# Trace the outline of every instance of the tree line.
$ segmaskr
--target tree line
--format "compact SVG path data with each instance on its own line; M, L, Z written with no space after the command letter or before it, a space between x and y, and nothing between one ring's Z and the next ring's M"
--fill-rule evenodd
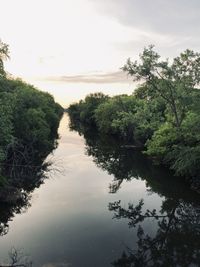
M138 85L132 95L121 95L110 97L101 93L90 94L85 99L73 104L69 106L68 111L72 125L83 131L84 128L96 128L99 133L115 136L124 142L126 145L138 147L156 163L162 165L166 165L173 170L175 175L182 176L190 180L192 186L195 190L199 190L200 158L200 93L199 89L200 77L200 54L187 49L177 57L172 60L163 60L155 50L153 46L149 46L143 50L139 57L139 61L128 60L122 69L131 76Z
M16 178L16 168L19 175L19 166L28 166L37 165L38 160L40 163L56 145L57 131L60 119L64 110L59 104L55 102L52 96L48 93L42 92L38 90L31 85L19 79L15 79L6 73L4 66L4 60L9 59L9 49L8 45L0 41L0 182L4 184L9 178Z

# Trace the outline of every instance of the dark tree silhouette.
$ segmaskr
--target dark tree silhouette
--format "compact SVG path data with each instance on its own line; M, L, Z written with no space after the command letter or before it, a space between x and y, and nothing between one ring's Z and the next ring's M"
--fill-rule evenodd
M121 257L117 260L113 262L113 266L118 267L126 266L129 267L136 266L134 267L153 266L170 266L174 267L179 266L184 267L195 266L199 266L200 260L200 204L192 203L188 203L183 200L175 201L167 198L163 203L160 211L158 212L155 210L142 212L142 208L144 204L142 200L135 206L129 204L127 209L121 207L120 201L109 204L109 210L114 212L114 218L119 219L127 219L129 227L137 227L137 235L138 239L137 244L137 249L133 250L129 249L123 252ZM157 222L157 229L155 235L146 234L142 224L147 219L153 220Z

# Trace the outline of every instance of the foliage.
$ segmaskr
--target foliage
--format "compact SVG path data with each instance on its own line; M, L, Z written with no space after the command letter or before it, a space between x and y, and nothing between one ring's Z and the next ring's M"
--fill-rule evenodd
M159 96L163 99L168 107L172 115L174 124L176 127L180 127L182 123L186 113L191 103L190 95L192 94L194 88L199 85L200 81L200 54L189 50L184 51L179 57L174 58L173 62L170 64L168 60L164 60L160 61L160 56L153 49L152 45L147 48L146 47L140 57L141 64L136 61L132 62L129 58L123 69L125 71L133 77L135 81L145 81L148 86L149 90L148 91L149 95L154 97Z
M83 102L82 99L79 103L71 104L68 109L68 112L72 121L74 121L90 125L95 125L95 122L94 113L97 107L101 104L105 102L108 98L108 96L101 93L95 93L87 96Z
M0 177L8 175L9 169L13 169L17 164L26 165L38 157L41 158L41 157L45 158L48 153L56 146L55 138L57 137L57 130L63 111L62 107L54 101L53 97L50 94L42 92L36 89L31 85L17 79L8 78L3 67L3 60L7 58L9 53L7 44L0 42Z
M173 127L171 124L167 123L163 124L154 134L151 140L147 141L147 154L154 157L167 164L174 170L177 175L189 176L190 177L194 176L198 176L200 172L200 137L200 125L199 116L193 112L188 112L184 121L179 129Z
M70 105L68 112L71 120L71 124L81 124L88 127L97 127L99 131L105 134L110 134L115 135L124 140L133 141L140 145L144 144L148 138L152 136L154 130L163 122L164 118L164 114L165 106L161 100L156 101L146 102L138 98L134 95L129 96L125 95L121 95L110 98L105 96L95 105L91 105L91 98L94 104L98 99L94 101L94 97L97 95L88 95L84 101L80 101L79 103Z
M4 65L3 61L9 58L9 49L8 45L4 43L0 40L0 77L4 77L6 74L5 70L4 69Z
M134 113L135 113L137 108L137 104L134 97L129 97L125 95L120 95L122 96L117 96L110 99L104 103L98 106L98 107L95 112L95 116L96 122L97 125L100 130L101 131L105 133L114 133L112 134L119 133L122 137L126 137L129 138L133 135L134 123L133 119Z
M155 52L153 46L148 46L140 55L140 61L131 62L130 58L122 69L133 77L134 81L141 81L141 83L131 96L124 95L116 96L104 99L103 103L100 103L92 105L92 112L88 112L91 108L87 99L69 107L69 114L71 119L71 123L75 122L74 118L78 118L81 125L83 125L78 128L83 130L86 121L89 127L95 126L101 134L114 135L123 140L129 145L140 146L144 147L144 153L154 159L155 163L168 165L176 174L192 179L199 180L199 188L200 186L200 118L200 92L198 88L200 81L200 54L187 49L177 57L170 61L161 59L159 54Z

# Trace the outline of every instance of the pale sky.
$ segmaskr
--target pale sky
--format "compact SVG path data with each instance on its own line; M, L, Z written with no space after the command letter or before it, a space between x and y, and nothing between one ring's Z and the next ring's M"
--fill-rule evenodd
M124 93L131 93L134 87L133 83L119 71L129 56L135 60L145 45L156 44L156 50L164 57L171 57L188 48L198 51L200 47L200 1L194 0L106 0L0 0L1 13L0 20L0 39L9 44L11 60L6 63L6 70L16 76L30 82L42 90L48 91L55 96L56 100L65 106L71 102L79 99L90 92L101 91L111 94Z

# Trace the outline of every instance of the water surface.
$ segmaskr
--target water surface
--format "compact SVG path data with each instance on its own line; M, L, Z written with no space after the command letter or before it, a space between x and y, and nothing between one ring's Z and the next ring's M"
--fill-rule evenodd
M8 225L6 233L0 237L0 256L2 260L7 258L8 251L13 247L19 249L23 248L23 253L30 256L33 262L33 266L62 266L93 267L122 266L199 266L200 258L200 205L199 196L189 190L187 185L179 179L174 177L167 171L154 166L138 152L119 143L114 140L98 137L88 133L84 137L75 132L71 132L68 128L68 117L64 115L59 128L60 139L58 148L49 157L53 162L52 169L44 183L34 190L29 196L28 204L18 210L14 209L14 216L8 216ZM14 208L1 204L1 214L8 213ZM5 218L0 215L1 224Z

